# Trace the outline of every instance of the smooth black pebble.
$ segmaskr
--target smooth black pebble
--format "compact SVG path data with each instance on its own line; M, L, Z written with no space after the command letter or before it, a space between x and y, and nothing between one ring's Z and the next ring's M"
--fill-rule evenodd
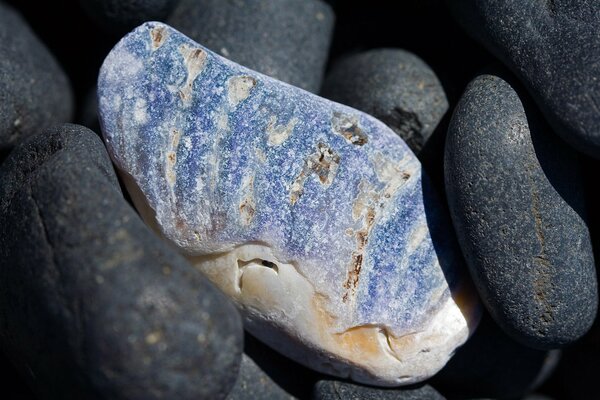
M548 349L564 346L580 338L590 327L596 315L598 299L596 275L584 204L583 182L577 154L551 131L521 91L516 92L513 85L497 75L481 75L469 84L455 110L448 130L445 153L445 178L448 200L457 235L475 284L486 307L497 323L515 340L535 348Z
M121 194L111 163L102 143L95 133L78 125L61 125L34 136L13 150L0 169L0 328L0 345L40 398L81 399L223 399L235 383L241 355L243 338L241 320L237 311L230 301L177 253L150 232Z

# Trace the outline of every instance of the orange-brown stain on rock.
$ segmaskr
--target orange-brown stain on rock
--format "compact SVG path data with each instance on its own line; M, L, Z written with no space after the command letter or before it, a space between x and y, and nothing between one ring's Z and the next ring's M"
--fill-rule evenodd
M358 117L348 114L338 112L334 112L332 117L331 124L333 132L342 136L346 139L347 142L357 146L364 146L368 141L368 137L359 126Z
M152 47L153 51L161 47L164 43L166 39L166 33L164 28L162 27L154 27L150 32Z

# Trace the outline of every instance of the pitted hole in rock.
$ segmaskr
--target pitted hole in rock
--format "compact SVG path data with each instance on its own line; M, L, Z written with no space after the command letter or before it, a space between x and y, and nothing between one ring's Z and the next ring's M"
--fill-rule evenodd
M239 270L238 279L238 287L239 291L243 291L242 290L243 285L242 280L244 274L244 270L249 266L257 266L270 269L274 271L275 273L279 274L279 268L277 264L271 261L259 258L255 258L247 261L238 259L237 264Z

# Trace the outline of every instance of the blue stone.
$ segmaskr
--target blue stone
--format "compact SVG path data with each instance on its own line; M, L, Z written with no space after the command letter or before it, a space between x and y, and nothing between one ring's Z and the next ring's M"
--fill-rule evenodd
M466 340L478 321L479 303L463 270L450 223L413 153L393 131L369 115L319 97L236 64L204 48L165 24L145 23L121 40L109 54L100 72L98 87L101 124L107 147L145 221L175 246L240 306L248 330L275 349L316 370L370 384L391 386L422 381L442 368L456 348Z

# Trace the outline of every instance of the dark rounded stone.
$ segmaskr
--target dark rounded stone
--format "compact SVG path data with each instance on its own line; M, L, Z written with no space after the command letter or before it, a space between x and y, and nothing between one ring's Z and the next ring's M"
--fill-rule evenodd
M13 150L0 170L0 273L0 345L40 398L81 399L218 399L226 396L236 379L242 347L241 320L234 306L181 256L152 234L122 197L111 163L100 139L85 127L64 124L36 135Z
M330 6L319 0L182 0L167 21L172 26L202 45L246 67L312 92L319 92L327 59L333 28L334 16Z
M123 34L146 21L164 21L179 1L180 0L80 0L80 4L89 16L93 20L102 28L107 31L117 34Z
M419 386L395 389L385 389L363 386L346 382L329 380L318 381L313 390L313 400L443 400L446 398L441 395L432 387L428 385Z
M288 393L274 382L252 359L244 353L242 359L240 366L240 371L236 382L233 388L227 397L227 400L252 400L256 399L269 400L292 400L296 398Z
M562 138L582 151L596 157L600 157L600 71L600 38L597 30L600 23L600 3L596 0L558 0L536 1L510 0L468 0L460 1L446 0L457 19L466 30L517 74L530 91L542 111L554 129Z
M596 275L589 233L587 227L581 171L576 154L551 132L521 92L517 94L513 84L495 75L482 75L470 83L454 112L446 139L445 178L449 205L459 240L475 283L486 307L498 324L514 339L532 347L547 349L560 347L576 340L588 330L596 315L598 299Z
M519 344L503 332L488 314L484 314L479 326L471 338L456 353L448 363L432 380L433 385L448 396L454 399L477 399L482 398L505 399L517 399L536 389L551 375L559 361L561 350L546 351L533 349Z
M73 99L68 79L54 58L18 13L8 6L0 3L0 158L21 139L55 123L70 121L73 111Z
M363 111L383 121L401 137L415 153L419 152L448 109L448 102L441 84L434 72L416 55L400 49L376 49L349 56L336 63L326 77L321 94L330 99Z

